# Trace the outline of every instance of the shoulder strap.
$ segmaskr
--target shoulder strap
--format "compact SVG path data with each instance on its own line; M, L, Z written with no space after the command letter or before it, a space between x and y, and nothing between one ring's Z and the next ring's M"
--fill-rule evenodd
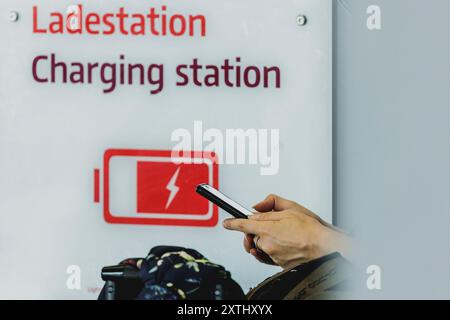
M269 283L273 280L292 270L294 268L290 268L282 271L268 278L262 282L257 285L256 287L251 289L247 294L247 299L251 300L255 293L257 293L259 289L264 287L265 285Z
M347 267L342 264L343 260L339 257L326 261L316 269L302 281L295 286L284 298L284 300L299 300L312 298L347 279L350 275Z

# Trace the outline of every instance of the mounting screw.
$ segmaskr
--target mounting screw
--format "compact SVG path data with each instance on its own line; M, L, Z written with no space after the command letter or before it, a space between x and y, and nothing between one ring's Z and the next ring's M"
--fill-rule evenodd
M296 19L297 23L299 26L303 26L306 25L307 21L307 17L305 15L299 14L301 15L298 15Z
M10 22L17 22L19 19L19 13L16 11L11 11L9 14L9 18Z

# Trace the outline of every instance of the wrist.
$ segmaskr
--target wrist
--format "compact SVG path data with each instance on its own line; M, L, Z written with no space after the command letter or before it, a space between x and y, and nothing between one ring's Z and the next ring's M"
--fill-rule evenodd
M339 231L329 228L325 227L324 233L320 240L322 256L335 252L338 252L343 256L347 258L349 257L351 249L351 238L345 234Z

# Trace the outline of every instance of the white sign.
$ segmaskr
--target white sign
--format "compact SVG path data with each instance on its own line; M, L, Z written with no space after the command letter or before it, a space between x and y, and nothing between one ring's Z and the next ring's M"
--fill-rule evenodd
M143 257L155 245L175 245L194 248L211 260L226 267L245 291L280 270L257 262L242 248L242 234L225 231L220 222L230 216L196 195L194 186L207 181L244 206L249 208L272 193L297 201L331 222L331 0L299 0L284 2L273 0L237 0L217 2L202 0L140 1L21 1L5 0L0 2L0 12L16 11L18 19L0 18L0 255L0 298L96 298L102 285L100 271L103 266L115 264L127 257ZM307 23L299 23L298 15L305 15ZM174 151L181 150L174 158Z

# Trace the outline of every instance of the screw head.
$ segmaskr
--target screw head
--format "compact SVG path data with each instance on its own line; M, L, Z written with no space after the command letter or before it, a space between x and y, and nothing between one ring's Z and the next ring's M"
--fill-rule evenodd
M9 18L10 22L15 22L19 20L19 13L16 11L11 11L9 14Z
M307 21L307 17L304 15L301 14L297 16L296 21L299 26L303 26L306 25Z

